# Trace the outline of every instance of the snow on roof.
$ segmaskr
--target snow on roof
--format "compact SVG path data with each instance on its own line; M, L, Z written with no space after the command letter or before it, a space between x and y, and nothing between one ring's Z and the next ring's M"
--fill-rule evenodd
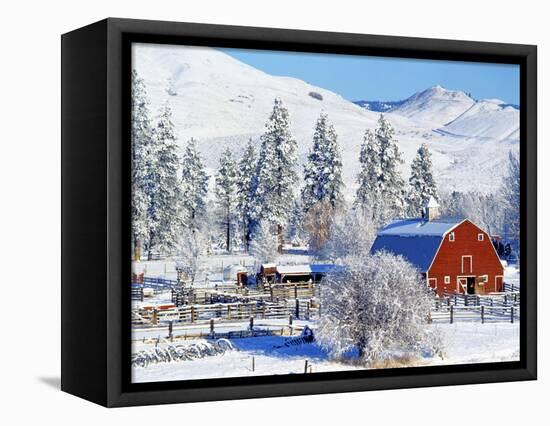
M277 273L282 275L299 274L313 274L326 273L335 268L337 265L329 264L306 264L304 265L281 265L277 266Z
M280 265L278 266L277 267L277 273L282 274L280 275L297 274L311 274L312 272L310 265Z
M429 208L433 208L440 207L438 203L434 197L432 196L430 196L430 198L428 202L426 203L425 207Z
M276 266L276 264L274 263L265 263L261 265L264 268L275 268Z
M384 228L377 234L380 236L389 236L389 235L406 237L427 236L437 236L441 237L453 228L460 223L460 221L452 220L438 220L428 221L424 219L401 219L392 222Z

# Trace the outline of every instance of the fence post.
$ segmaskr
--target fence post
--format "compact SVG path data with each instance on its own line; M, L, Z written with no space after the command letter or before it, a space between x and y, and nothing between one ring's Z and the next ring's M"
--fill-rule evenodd
M266 307L265 302L262 306L262 319L264 319L265 321L266 317Z
M291 313L289 315L289 325L292 325L293 323L293 317Z
M158 323L158 313L157 309L155 309L153 310L152 323L155 325L159 324Z
M297 299L298 299L298 292L297 283L294 283L294 298Z
M191 323L194 323L195 321L195 308L192 304L191 309Z
M312 302L308 301L306 307L306 319L309 320L310 320L310 311L311 303Z
M481 323L484 324L484 310L485 306L482 305L481 308Z
M307 374L308 370L308 360L305 360L304 374Z
M254 325L254 317L252 316L251 315L249 320L250 322L250 329L252 332Z
M511 311L510 309L511 315L511 322L513 325L514 321L514 306L511 306Z
M451 305L450 308L450 323L452 324L454 320L454 305Z
M229 304L227 307L227 319L230 320L231 318L231 307Z
M210 319L210 332L213 336L215 332L215 328L214 319Z
M295 316L298 320L300 317L300 308L299 299L296 299L295 304Z

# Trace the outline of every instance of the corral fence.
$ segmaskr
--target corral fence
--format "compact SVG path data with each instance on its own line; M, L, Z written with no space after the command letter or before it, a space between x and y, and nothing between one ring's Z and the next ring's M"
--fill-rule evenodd
M220 321L242 321L258 319L264 320L269 319L300 319L309 320L316 319L319 314L319 304L313 300L297 300L293 303L285 301L275 303L267 302L246 302L200 305L187 305L165 310L153 308L146 308L134 309L132 317L134 324L148 324L155 325L172 321L177 323L192 324L207 323L211 320Z
M480 321L482 324L488 322L508 322L513 323L519 321L520 317L520 310L519 306L488 306L484 305L472 306L445 305L438 309L432 309L429 318L430 322L446 322L448 323L472 321Z

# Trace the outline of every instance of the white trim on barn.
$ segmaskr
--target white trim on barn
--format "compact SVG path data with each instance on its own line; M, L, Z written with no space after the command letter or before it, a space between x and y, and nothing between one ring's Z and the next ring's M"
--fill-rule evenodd
M462 274L467 273L472 274L473 268L473 256L471 255L462 255L461 258L461 272ZM466 272L464 269L464 259L466 258L470 258L470 266L469 271Z

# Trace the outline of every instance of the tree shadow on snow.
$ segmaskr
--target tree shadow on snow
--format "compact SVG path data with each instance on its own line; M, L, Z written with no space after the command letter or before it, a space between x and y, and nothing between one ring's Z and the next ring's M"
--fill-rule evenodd
M289 337L273 336L263 337L241 338L231 340L237 350L251 352L260 355L283 358L290 357L305 357L325 360L329 359L328 352L316 343L302 343L297 345L293 345L288 343L291 339Z

